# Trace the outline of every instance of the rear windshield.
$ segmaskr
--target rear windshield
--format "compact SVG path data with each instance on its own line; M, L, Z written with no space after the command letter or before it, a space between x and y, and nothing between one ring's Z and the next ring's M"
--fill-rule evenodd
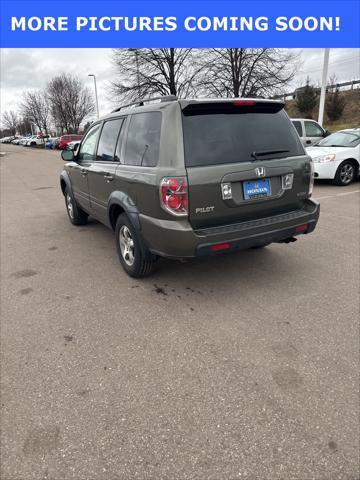
M230 163L247 162L252 161L256 158L267 160L303 155L304 151L297 134L285 112L277 104L271 105L267 104L245 107L235 106L230 103L223 105L191 105L183 110L183 123L185 154L185 165L191 167Z

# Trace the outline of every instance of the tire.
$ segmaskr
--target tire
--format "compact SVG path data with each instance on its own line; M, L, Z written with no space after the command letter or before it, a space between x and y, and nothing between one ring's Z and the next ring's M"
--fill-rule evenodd
M66 186L64 195L65 197L65 202L66 208L70 222L74 225L78 226L86 224L88 219L88 214L81 209L76 202L69 188Z
M134 278L141 278L150 275L154 270L157 258L152 256L144 244L140 234L139 234L130 221L126 214L120 214L116 222L115 235L116 247L120 262L123 268L128 275Z
M356 176L356 168L353 162L349 161L350 160L346 160L340 164L336 172L336 174L334 180L334 184L340 186L346 186L351 184L354 180Z
M31 148L32 146L36 146L36 143L35 142L31 142L30 144Z

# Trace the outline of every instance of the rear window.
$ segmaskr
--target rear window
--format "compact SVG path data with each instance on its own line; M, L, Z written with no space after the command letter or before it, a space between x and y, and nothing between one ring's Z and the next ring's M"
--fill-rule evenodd
M183 122L185 157L186 166L191 167L229 163L248 162L254 160L254 154L260 154L262 160L269 160L275 158L303 155L304 151L299 138L284 110L276 104L266 104L246 107L236 106L229 103L221 105L199 105L186 107L183 111ZM281 150L283 153L274 153Z

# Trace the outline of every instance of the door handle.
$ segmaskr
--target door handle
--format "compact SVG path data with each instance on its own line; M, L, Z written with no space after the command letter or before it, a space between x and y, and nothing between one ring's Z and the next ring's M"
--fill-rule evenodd
M114 176L109 174L105 174L104 177L107 182L109 182L113 180L114 178Z
M84 178L88 173L88 170L83 168L81 170L81 174Z
M306 143L307 144L311 144L311 140L307 140Z

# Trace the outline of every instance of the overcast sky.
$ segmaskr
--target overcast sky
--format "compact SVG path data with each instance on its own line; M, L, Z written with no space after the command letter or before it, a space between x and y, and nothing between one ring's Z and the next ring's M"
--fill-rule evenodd
M96 74L97 82L100 114L104 114L114 108L106 88L115 73L110 61L111 49L1 49L1 112L11 109L17 110L22 92L26 90L32 90L45 87L47 82L54 76L62 72L68 72L76 75L82 79L86 85L93 89L93 79L87 75L91 73ZM360 78L360 71L359 50L353 49L331 49L330 58L329 77L335 73L339 82ZM302 65L289 89L291 91L295 88L304 84L308 75L315 84L320 83L321 79L323 56L323 49L295 49L301 60Z

